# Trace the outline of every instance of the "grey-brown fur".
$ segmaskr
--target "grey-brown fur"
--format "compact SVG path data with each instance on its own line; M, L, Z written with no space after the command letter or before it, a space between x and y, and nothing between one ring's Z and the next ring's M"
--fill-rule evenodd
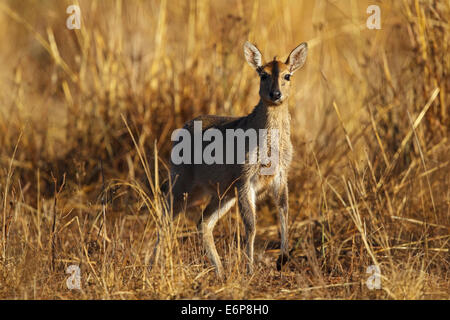
M304 42L293 50L285 63L275 60L263 65L260 51L253 45L246 41L244 48L245 56L249 64L257 71L261 78L260 85L260 101L249 115L242 117L226 117L211 115L200 116L186 123L184 127L193 134L193 121L201 120L203 125L202 129L215 128L225 133L225 129L277 129L279 133L279 162L276 166L274 175L261 175L260 171L262 164L258 162L254 164L184 164L176 165L172 164L170 177L172 190L166 195L174 217L191 205L205 198L209 198L209 203L204 211L199 225L207 255L216 269L218 275L223 275L223 268L215 246L212 232L215 224L237 201L245 229L246 238L245 243L248 262L248 272L253 272L254 243L256 226L256 199L269 193L273 198L278 208L281 232L281 254L278 262L282 264L288 259L288 248L287 224L288 216L288 189L287 185L288 171L292 158L293 150L290 138L290 117L286 101L289 94L290 81L285 75L290 75L304 64L307 53L307 46Z

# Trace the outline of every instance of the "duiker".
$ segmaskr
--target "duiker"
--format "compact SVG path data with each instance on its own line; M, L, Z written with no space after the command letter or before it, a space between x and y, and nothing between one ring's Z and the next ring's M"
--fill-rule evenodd
M281 253L277 263L278 270L287 260L289 255L287 230L288 214L288 170L292 159L293 149L290 139L290 116L287 103L292 76L305 62L307 55L307 43L302 43L293 50L285 62L275 59L264 64L260 50L254 45L246 41L244 48L245 59L256 71L260 78L259 102L249 115L242 117L227 117L212 115L200 116L186 123L183 129L195 138L195 128L200 126L201 133L205 133L210 129L214 129L216 134L234 132L237 140L243 133L245 148L223 146L222 159L213 163L195 162L194 151L183 155L189 159L188 163L173 163L173 151L169 184L164 187L169 208L174 217L188 207L194 205L206 197L210 198L198 226L202 236L207 255L219 276L223 275L223 267L214 243L213 229L218 220L237 202L245 228L245 241L247 260L247 271L253 273L254 247L256 224L256 200L268 194L272 196L278 208L281 233ZM277 153L276 161L269 166L273 169L270 174L262 173L269 165L259 159L252 162L248 161L252 153L260 154L263 143L272 147L266 148L272 154ZM259 131L264 130L266 141L259 136L254 147L247 146L245 140L251 140L250 130ZM206 145L202 140L199 146L204 149ZM195 141L190 141L193 150L195 147ZM228 161L240 158L246 161ZM180 141L174 143L174 150Z

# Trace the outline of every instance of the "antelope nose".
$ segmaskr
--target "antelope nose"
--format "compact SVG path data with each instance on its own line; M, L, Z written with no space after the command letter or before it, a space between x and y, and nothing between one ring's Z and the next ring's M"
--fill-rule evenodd
M278 90L274 90L276 91L272 91L270 94L271 99L273 100L277 100L281 98L281 92Z

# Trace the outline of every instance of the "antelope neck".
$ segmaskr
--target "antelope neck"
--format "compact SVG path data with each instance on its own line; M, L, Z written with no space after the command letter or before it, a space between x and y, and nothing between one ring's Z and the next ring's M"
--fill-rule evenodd
M281 104L276 106L267 104L261 99L255 107L249 116L254 128L274 128L278 129L282 131L289 130L289 115L288 104L286 100Z

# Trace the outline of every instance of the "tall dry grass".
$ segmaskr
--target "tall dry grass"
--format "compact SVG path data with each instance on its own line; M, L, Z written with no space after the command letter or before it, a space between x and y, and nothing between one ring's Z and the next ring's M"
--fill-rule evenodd
M82 12L82 30L72 31L65 27L67 1L1 1L0 6L0 164L1 235L0 297L21 299L76 298L244 298L302 299L306 298L379 299L449 299L449 132L450 2L430 0L380 1L382 30L366 29L368 1L189 1L78 1ZM219 252L224 261L226 280L217 280L202 251L194 221L181 218L172 223L163 219L159 185L166 178L171 132L198 114L242 115L249 112L258 100L258 78L243 60L242 45L247 39L256 43L266 57L285 55L301 41L307 41L310 49L306 67L296 74L290 101L295 155L290 176L290 240L293 258L281 273L276 271L275 262L279 246L276 212L269 201L259 206L255 275L245 275L240 219L236 207L217 225L216 236ZM81 267L82 290L67 290L65 269L72 263ZM377 264L381 271L381 290L368 290L366 268ZM156 240L156 228L160 228L164 242L154 268L149 268ZM193 219L201 213L200 208L185 215Z

